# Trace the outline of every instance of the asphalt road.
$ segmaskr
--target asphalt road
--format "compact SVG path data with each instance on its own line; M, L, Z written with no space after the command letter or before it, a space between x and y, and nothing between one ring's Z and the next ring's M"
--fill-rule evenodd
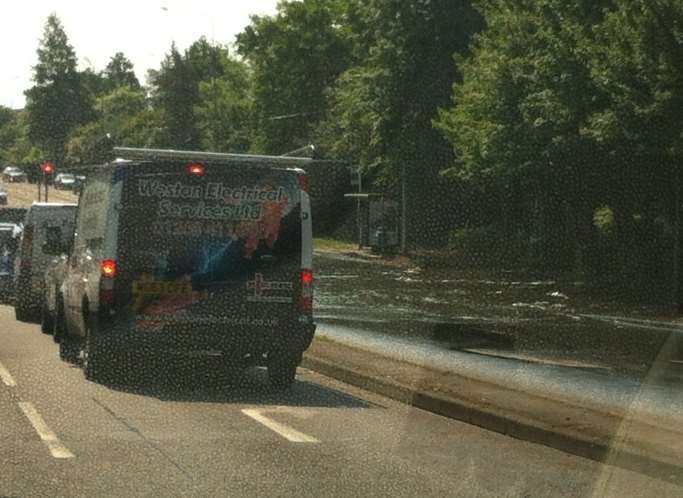
M85 381L79 368L60 362L52 338L41 334L38 326L14 322L12 308L0 305L0 496L420 496L475 496L516 497L579 496L681 496L683 490L669 483L514 439L412 408L302 369L294 388L282 394L269 390L262 370L253 369L237 380L221 369L217 359L177 364L166 362L148 369L134 386L105 386Z

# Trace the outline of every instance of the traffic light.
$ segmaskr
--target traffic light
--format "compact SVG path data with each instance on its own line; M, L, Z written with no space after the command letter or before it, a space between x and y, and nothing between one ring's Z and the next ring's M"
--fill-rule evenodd
M45 161L41 166L42 171L45 175L49 175L53 174L55 170L55 166L53 162L49 161Z

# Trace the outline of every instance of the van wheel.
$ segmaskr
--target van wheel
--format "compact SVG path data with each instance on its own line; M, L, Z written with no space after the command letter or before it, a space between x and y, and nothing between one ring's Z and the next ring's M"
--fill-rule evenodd
M101 382L110 375L110 371L106 356L108 351L105 351L101 342L96 340L88 330L83 350L83 361L82 366L85 378L94 382Z
M60 339L59 346L59 356L61 360L71 364L77 364L79 360L80 352L81 351L80 344L75 340L67 335L63 335Z
M53 339L55 343L60 343L66 335L66 328L64 314L62 295L58 292L56 294L56 314L54 318L53 329Z
M281 354L269 359L267 367L270 386L276 389L281 390L289 388L295 380L296 372L297 368L301 361L301 354Z
M41 331L45 334L52 334L54 329L55 323L54 315L48 310L47 305L44 298L43 300L41 314Z
M15 306L15 320L23 322L27 322L31 321L32 315L31 311L32 311L30 307L26 306L23 300L18 300Z

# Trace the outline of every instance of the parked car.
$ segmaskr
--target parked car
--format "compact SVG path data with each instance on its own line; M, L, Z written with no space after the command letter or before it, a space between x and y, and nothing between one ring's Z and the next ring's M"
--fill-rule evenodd
M4 303L8 303L12 301L14 293L14 259L17 251L20 229L19 225L12 223L4 223L0 222L0 302Z
M68 173L58 173L54 179L53 183L54 189L65 190L73 190L77 180L75 175Z
M0 187L0 205L7 205L8 203L8 194L5 188L1 184Z
M72 190L74 194L78 194L82 190L84 183L85 185L86 176L82 175L76 175L76 180L72 186Z
M27 176L25 172L21 168L14 166L8 166L3 169L2 173L2 177L5 182L27 182Z
M56 326L62 359L74 362L83 351L82 366L87 379L118 381L135 368L125 362L145 352L160 356L193 353L220 352L231 366L267 365L271 384L283 388L293 383L297 368L316 331L312 316L312 236L310 203L302 159L208 153L130 149L115 149L119 157L127 158L101 167L89 177L80 198L75 235L57 309Z
M14 282L15 290L15 315L17 320L24 321L38 321L41 317L44 295L45 271L54 254L63 249L65 241L73 232L76 204L34 203L27 211L23 226L18 252L15 262Z

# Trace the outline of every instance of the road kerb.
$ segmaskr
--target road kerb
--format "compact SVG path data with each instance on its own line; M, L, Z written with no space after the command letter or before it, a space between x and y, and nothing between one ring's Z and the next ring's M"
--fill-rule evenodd
M683 485L683 460L665 454L662 458L631 448L620 448L616 455L611 443L615 432L602 431L594 432L550 426L532 419L512 415L496 409L495 403L484 407L456 397L448 397L386 379L315 356L315 352L308 352L304 357L302 366L322 374L387 397L446 417L458 420L518 439L551 447L572 454L639 472L661 479Z

